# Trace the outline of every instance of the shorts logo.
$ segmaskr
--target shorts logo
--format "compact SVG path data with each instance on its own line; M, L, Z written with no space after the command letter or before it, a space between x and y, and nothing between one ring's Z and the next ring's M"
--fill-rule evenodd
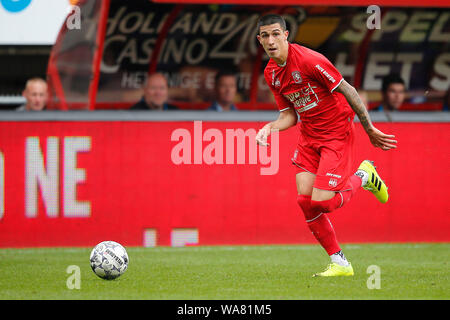
M302 79L299 71L294 71L293 73L292 71L292 76L295 83L300 84L302 81Z
M298 154L298 150L295 150L292 160L296 161L297 159Z
M337 185L337 180L335 179L330 179L328 184L329 184L330 187L336 187Z

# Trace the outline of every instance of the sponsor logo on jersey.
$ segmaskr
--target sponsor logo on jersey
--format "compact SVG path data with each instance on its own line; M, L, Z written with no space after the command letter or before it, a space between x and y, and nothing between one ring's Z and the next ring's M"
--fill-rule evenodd
M336 81L325 69L318 64L315 67L327 78L330 82L335 83Z
M314 91L315 86L311 86L310 82L299 91L283 95L288 99L294 106L297 112L300 113L308 110L318 105L319 99L317 95Z
M341 178L341 175L334 174L330 173L326 173L326 176L329 176L337 178Z

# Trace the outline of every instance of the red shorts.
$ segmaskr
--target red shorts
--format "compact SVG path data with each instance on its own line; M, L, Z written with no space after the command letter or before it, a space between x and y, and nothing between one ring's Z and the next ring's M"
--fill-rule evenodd
M298 168L298 172L308 172L317 175L313 187L321 190L338 191L350 190L352 188L349 181L349 177L354 173L352 169L353 163L353 150L354 134L352 129L343 139L339 139L328 141L321 141L313 139L303 135L300 136L299 143L292 159L293 164Z

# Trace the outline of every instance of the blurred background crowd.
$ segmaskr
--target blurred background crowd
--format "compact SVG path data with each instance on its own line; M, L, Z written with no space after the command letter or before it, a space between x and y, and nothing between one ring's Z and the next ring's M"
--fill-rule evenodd
M144 0L125 1L67 0L33 1L1 1L0 10L0 110L36 111L47 110L198 110L218 111L256 110L276 110L273 98L263 78L263 71L268 59L257 43L255 23L259 14L271 11L283 14L290 30L289 40L321 52L338 68L348 82L357 88L368 109L374 111L447 111L449 103L450 63L449 41L450 37L450 10L431 8L381 7L378 28L371 28L367 20L377 18L367 12L366 7L308 6L303 7L228 5L163 4Z

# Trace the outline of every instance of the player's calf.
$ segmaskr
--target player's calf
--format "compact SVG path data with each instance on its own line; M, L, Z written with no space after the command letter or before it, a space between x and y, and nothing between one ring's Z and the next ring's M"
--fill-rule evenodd
M311 196L305 195L298 195L297 201L302 210L309 228L316 239L325 250L330 257L332 263L347 268L350 264L345 257L338 243L334 229L326 213L323 209L324 202L314 201L311 200ZM328 201L328 205L333 205L332 202ZM337 276L342 274L333 274Z
M304 195L300 195L297 197L297 201L303 212L305 219L310 230L316 239L330 256L337 252L341 250L337 241L336 235L331 223L325 213L319 210L312 208L311 196Z

